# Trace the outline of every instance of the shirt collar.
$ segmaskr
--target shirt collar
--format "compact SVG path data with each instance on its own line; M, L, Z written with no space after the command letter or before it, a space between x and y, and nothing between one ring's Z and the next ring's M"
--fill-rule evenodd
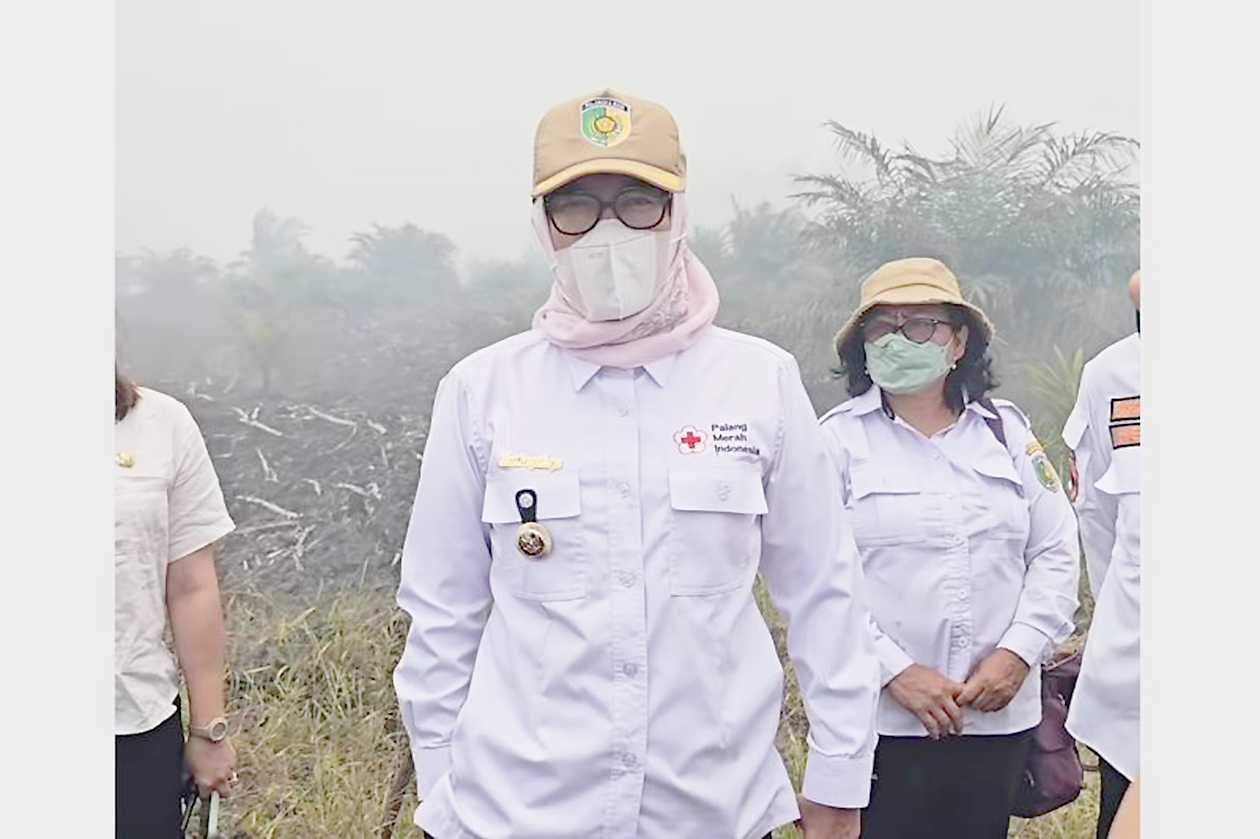
M882 409L883 405L882 392L878 386L872 384L867 391L853 399L853 405L851 412L856 416L862 416Z
M965 412L970 411L978 414L983 418L996 420L1001 418L987 408L978 401L973 400L966 404Z
M642 366L648 374L659 387L663 388L667 386L668 380L677 356L676 352L657 359L646 363Z
M580 391L596 374L602 367L598 364L583 359L568 351L565 355L570 368L570 374L575 391ZM668 380L676 359L676 352L641 365L652 380L659 386L663 388L667 385Z
M882 390L876 385L872 385L866 392L854 398L851 413L856 416L862 416L884 409L884 399ZM978 401L969 401L965 408L964 413L970 411L988 419L1000 419L997 415L986 408ZM884 410L885 416L889 413Z
M572 352L565 352L564 356L569 366L573 385L575 391L580 391L600 369L600 365L582 359Z

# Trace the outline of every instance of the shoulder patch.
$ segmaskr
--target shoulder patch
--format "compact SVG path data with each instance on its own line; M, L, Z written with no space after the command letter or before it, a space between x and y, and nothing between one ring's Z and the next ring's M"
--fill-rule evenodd
M1026 447L1026 453L1029 457L1038 480L1046 489L1052 492L1058 492L1061 487L1061 482L1055 469L1040 442L1034 436Z
M1113 449L1140 446L1141 426L1141 418L1140 395L1110 399L1109 430Z
M1110 405L1110 422L1114 423L1133 420L1139 420L1141 415L1140 402L1140 395L1122 398L1112 398Z
M1140 446L1141 428L1140 422L1112 424L1110 428L1110 435L1113 449L1117 449Z

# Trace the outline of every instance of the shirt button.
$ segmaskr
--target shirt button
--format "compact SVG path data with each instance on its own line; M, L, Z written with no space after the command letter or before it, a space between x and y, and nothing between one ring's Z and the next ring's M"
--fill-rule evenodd
M629 497L631 490L630 485L626 482L620 482L618 485L618 489L623 497Z
M622 671L627 678L633 678L637 675L638 669L637 664L632 662L628 662L623 665Z
M615 409L618 417L624 418L629 416L629 411L624 405L618 404Z
M622 586L626 588L631 588L636 584L637 578L635 574L631 572L623 571L618 573L618 579Z
M632 768L636 766L637 762L635 755L628 753L624 753L622 757L623 765L628 768Z

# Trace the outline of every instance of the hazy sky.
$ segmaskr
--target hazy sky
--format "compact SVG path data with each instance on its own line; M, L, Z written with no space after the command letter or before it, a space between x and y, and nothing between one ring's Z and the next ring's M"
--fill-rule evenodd
M346 255L349 235L374 223L411 223L452 236L463 256L513 258L533 245L528 213L533 130L549 105L607 86L661 102L675 114L688 158L693 223L717 224L729 217L732 192L743 203L784 199L792 190L789 174L834 169L839 163L821 122L828 119L938 153L960 119L1002 102L1019 122L1058 121L1066 130L1103 129L1138 137L1139 0L1061 0L1053 4L966 0L960 3L655 2L318 2L291 0L117 0L117 249L190 247L222 260L247 248L252 214L262 206L306 222L312 249L339 260Z

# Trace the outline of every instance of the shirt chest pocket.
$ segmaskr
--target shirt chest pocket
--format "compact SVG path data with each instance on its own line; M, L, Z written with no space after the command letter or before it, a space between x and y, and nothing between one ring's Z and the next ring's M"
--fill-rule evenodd
M733 590L750 583L755 575L760 553L760 525L757 518L768 510L759 468L750 466L746 468L677 468L669 471L669 490L672 521L668 548L671 594L680 596L716 594Z
M1019 549L1012 554L1023 561L1023 547L1030 533L1030 509L1025 496L1025 488L1012 460L1007 452L1003 451L980 459L974 465L976 480L970 490L970 509L974 538L996 540L1010 542Z
M114 481L115 531L115 549L116 563L130 557L146 555L160 557L165 561L168 548L168 532L167 528L168 510L167 479L165 475L155 471L125 470L119 466Z
M581 599L588 593L589 567L581 527L580 481L577 474L549 473L534 471L500 471L487 476L482 521L489 527L493 561L515 595L523 598L542 601ZM515 498L520 490L533 490L537 500L536 519L549 533L552 544L548 552L536 558L527 557L517 546L522 520Z
M939 534L939 499L924 491L922 479L904 466L889 466L871 461L854 460L849 471L849 504L855 538L859 546L919 542Z

